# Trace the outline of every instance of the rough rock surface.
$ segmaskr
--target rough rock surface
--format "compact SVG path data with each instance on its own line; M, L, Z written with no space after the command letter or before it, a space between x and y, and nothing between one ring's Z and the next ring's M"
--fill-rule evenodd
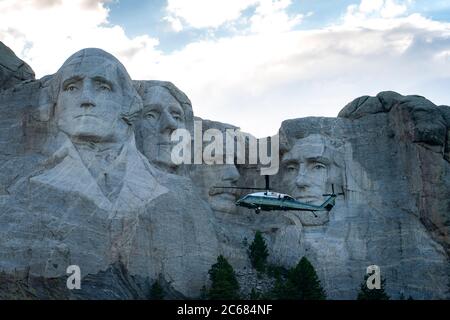
M376 97L358 98L343 109L337 118L308 118L284 121L280 133L287 144L286 149L300 139L316 134L335 140L339 146L333 156L341 158L340 181L328 181L342 186L345 196L338 198L336 207L330 211L329 222L316 226L304 226L303 241L307 254L316 266L330 296L352 298L352 289L358 286L367 266L373 264L379 265L387 282L388 292L396 299L402 294L418 298L444 298L448 289L449 261L449 251L450 165L448 161L448 141L446 137L450 126L447 115L450 108L446 106L436 106L424 98L416 96L404 96L391 92L382 92ZM285 175L286 166L282 166L279 177ZM283 183L280 188L283 192Z
M0 42L0 90L5 89L12 87L17 84L27 80L35 80L35 75L32 69L24 62L17 57L12 50Z
M383 92L374 97L361 97L350 103L339 113L339 117L353 119L365 116L369 119L377 119L373 115L379 113L385 122L386 132L390 141L394 141L395 145L386 145L392 150L393 156L385 160L394 165L390 178L397 183L399 177L404 180L402 191L414 201L413 205L421 221L426 227L434 238L443 245L448 253L450 253L450 179L449 171L450 157L450 106L437 106L422 96L402 96L394 92ZM373 177L381 169L368 167ZM391 190L395 190L394 184L389 184L388 177L384 177ZM379 150L382 155L388 154L385 150ZM359 153L359 158L367 158L363 154Z
M54 118L58 118L58 100L51 95L55 83L68 69L39 80L20 82L32 78L26 65L17 62L14 75L6 83L1 73L0 121L0 297L8 299L149 299L151 282L159 278L169 298L197 297L208 282L208 270L219 254L223 254L235 269L245 297L254 286L259 293L268 290L272 279L258 279L251 268L247 251L257 229L262 232L269 248L269 263L291 267L306 255L315 267L330 299L354 299L367 267L376 263L387 281L387 292L394 298L411 296L416 299L448 299L450 240L450 107L436 105L422 97L383 92L375 97L361 97L348 104L336 118L307 118L287 120L280 127L280 171L272 179L272 188L313 204L334 187L342 193L331 212L266 212L256 215L251 210L234 207L234 201L247 192L233 189L216 190L214 186L264 187L264 181L256 165L193 165L164 171L164 166L154 166L154 162L166 161L166 151L153 160L135 141L132 131L128 130L120 152L112 167L112 186L122 192L101 195L110 185L83 166L83 150ZM94 51L84 51L81 65L108 66L123 73L125 105L139 108L140 99L119 62L105 53ZM68 291L65 286L67 265L80 265L82 273L82 291ZM166 83L186 116L184 127L191 129L193 120L189 100L175 87ZM168 113L165 121L147 123L148 131L169 133L178 127ZM212 121L203 121L203 131L214 128L222 132L236 127ZM87 153L101 158L104 151L93 139ZM11 58L10 51L1 51L0 68ZM136 113L126 119L126 125L132 126ZM148 141L165 141L163 136L152 137ZM87 75L96 68L81 68ZM166 101L174 101L164 92ZM157 112L166 112L164 105Z
M123 264L131 276L140 276L143 282L161 278L169 284L176 296L194 296L199 294L208 277L207 271L215 260L218 246L212 221L212 214L208 205L191 192L192 184L188 178L163 172L153 167L135 147L133 133L129 130L118 155L106 171L117 184L112 185L121 191L114 196L105 197L81 157L80 146L74 144L54 121L55 113L47 109L54 107L47 94L58 75L5 90L0 96L1 129L0 216L0 269L9 273L26 270L31 277L58 278L66 275L66 268L70 265L80 265L82 276L105 279L104 272L113 265L119 263ZM95 51L79 52L83 62L76 64L77 72L90 72L95 69L85 68L91 61L109 64L120 69L115 60L106 54ZM102 156L94 141L81 147L93 149L97 156ZM122 86L133 94L132 84L130 80ZM84 123L77 127L69 124L66 131L83 128ZM100 113L102 100L95 100ZM116 179L114 175L122 172L123 176ZM95 298L92 290L90 295L84 296ZM110 283L97 281L106 285ZM77 53L73 59L78 59Z

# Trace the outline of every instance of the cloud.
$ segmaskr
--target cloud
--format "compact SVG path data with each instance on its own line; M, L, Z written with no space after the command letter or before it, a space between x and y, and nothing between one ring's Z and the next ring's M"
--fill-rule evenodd
M273 1L267 0L265 1L260 1L259 4L255 10L255 14L250 19L250 30L254 33L276 33L289 31L302 22L304 15L299 14L291 16L285 11L291 4L290 0Z
M433 88L437 82L448 82L450 39L450 24L431 20L417 13L408 15L407 2L381 1L377 4L362 1L358 6L348 8L342 20L322 29L296 31L292 27L271 32L253 33L195 42L178 51L166 56L144 76L170 79L185 90L194 102L194 109L198 115L235 124L259 136L275 133L283 119L307 116L336 116L340 109L356 97L367 94L374 95L383 90L394 90L404 94L422 94L439 104L445 104L450 96ZM263 13L255 9L255 15Z
M276 32L289 30L294 26L301 22L303 15L299 14L292 17L287 14L286 10L291 4L292 0L229 0L225 1L219 0L168 0L168 4L166 8L167 16L163 18L168 21L172 26L173 30L177 32L182 31L185 27L198 29L209 28L215 29L225 25L232 31L236 23L244 24L246 23L250 26L244 31L259 32ZM255 12L250 18L243 16L243 11L254 6Z
M305 17L286 14L290 1L259 1L251 15L244 18L239 5L219 19L223 23L232 19L246 19L245 32L236 32L220 38L197 40L171 53L164 53L158 50L158 40L145 35L131 38L126 35L122 27L108 23L108 11L102 1L95 6L81 8L71 1L56 2L43 8L31 7L18 2L5 0L0 3L0 39L10 46L33 67L39 76L55 71L71 53L88 46L100 47L114 54L123 62L134 79L155 79L172 81L191 97L196 115L233 124L260 137L275 134L282 120L307 116L336 116L342 107L356 97L367 94L374 95L383 90L393 90L403 94L417 94L425 96L438 104L448 104L450 97L447 87L450 83L450 24L433 20L416 13L409 13L408 1L364 1L343 11L342 19L329 26L312 30L296 30L295 26ZM195 18L189 18L193 25L213 25L206 20L194 22ZM209 16L205 7L201 15ZM257 27L257 20L264 21ZM185 14L178 19L187 19Z
M149 58L159 54L155 48L159 41L146 35L133 38L128 38L122 27L109 25L108 20L109 12L104 3L109 1L93 0L25 0L21 1L3 0L0 3L0 40L10 47L22 58L32 66L38 76L56 72L57 68L73 53L83 48L90 47L98 47L106 50L122 58L127 62L137 56L148 54Z
M347 11L344 20L346 24L353 24L364 23L368 19L379 18L384 19L395 18L404 15L412 4L412 0L366 0L361 0L359 5L354 4L347 7Z
M243 10L259 2L259 0L229 0L225 1L217 0L192 0L188 1L184 0L168 0L168 4L166 9L168 13L167 19L175 24L175 29L179 31L181 23L194 28L216 28L229 21L235 20L239 18Z

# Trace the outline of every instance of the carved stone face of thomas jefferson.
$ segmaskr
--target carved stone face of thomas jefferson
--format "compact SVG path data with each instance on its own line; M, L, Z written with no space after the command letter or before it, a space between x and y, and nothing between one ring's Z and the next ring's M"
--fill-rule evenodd
M339 188L342 184L340 173L341 169L336 165L336 159L339 155L328 139L318 134L314 134L302 139L297 140L291 150L284 155L282 160L283 180L283 185L287 188L287 192L299 201L317 205L321 205L326 198L322 194L331 193L331 184L335 184L335 188Z
M97 142L115 142L124 141L129 133L129 126L121 115L126 112L133 101L124 101L130 96L129 89L124 85L127 77L121 73L121 67L114 57L97 49L85 49L85 50L69 58L58 72L59 85L56 106L57 127L73 140L87 140ZM129 87L133 86L130 80Z
M165 168L172 168L176 166L171 159L171 152L174 144L171 140L171 135L177 128L185 128L185 116L183 108L179 102L170 92L167 88L160 86L153 86L148 88L142 96L144 106L143 115L140 128L143 139L142 144L143 153L152 163Z

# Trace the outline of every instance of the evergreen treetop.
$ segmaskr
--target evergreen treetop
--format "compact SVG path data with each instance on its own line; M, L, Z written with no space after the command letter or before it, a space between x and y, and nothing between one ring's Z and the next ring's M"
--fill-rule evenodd
M314 268L307 258L303 257L297 265L297 266L290 271L288 275L287 282L287 291L290 296L294 299L307 300L322 300L326 299L326 295L324 290L321 285L320 281Z
M367 280L369 277L369 275L366 275L363 282L362 282L360 286L360 290L357 297L357 300L389 300L390 298L385 291L385 282L386 280L381 277L381 282L380 289L369 289L367 286Z
M322 300L326 299L326 294L322 286L314 268L307 258L303 257L295 267L289 270L286 279L283 281L281 277L277 278L274 288L271 295L272 298L286 300Z
M260 272L264 272L267 260L268 255L269 255L266 243L260 231L256 231L255 236L253 241L249 247L249 255L252 265L256 270Z
M163 300L165 295L164 292L164 291L158 280L155 280L151 287L150 295L153 300Z
M228 300L239 299L239 284L236 278L235 273L232 267L224 257L221 254L217 259L217 263L213 264L211 268L208 272L210 277L211 283L211 287L208 292L208 298L212 300Z

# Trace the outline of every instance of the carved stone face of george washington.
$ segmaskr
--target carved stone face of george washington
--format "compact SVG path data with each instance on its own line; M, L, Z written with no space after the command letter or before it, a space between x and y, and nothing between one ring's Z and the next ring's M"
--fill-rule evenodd
M115 142L124 141L129 134L129 125L124 119L126 113L130 111L130 106L135 102L129 98L134 96L131 80L123 67L114 57L98 49L86 49L77 53L68 59L57 73L58 84L55 114L58 128L69 136L73 140L86 140L100 142Z

